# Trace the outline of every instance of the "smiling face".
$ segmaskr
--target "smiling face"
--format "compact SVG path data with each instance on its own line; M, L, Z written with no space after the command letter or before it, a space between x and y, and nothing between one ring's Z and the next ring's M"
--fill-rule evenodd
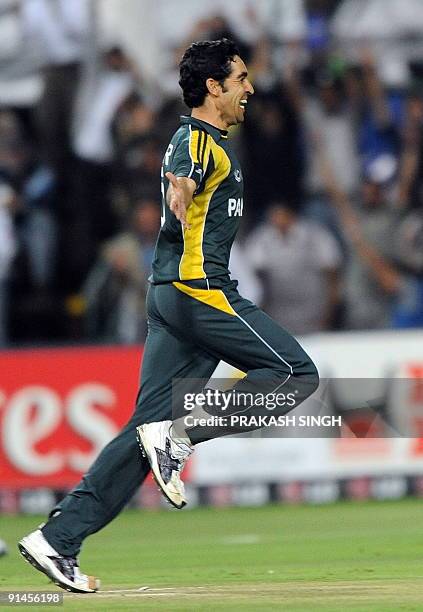
M239 56L235 56L231 64L231 72L222 85L216 82L218 87L215 90L216 94L215 99L215 105L222 121L227 127L243 122L245 114L245 108L248 101L248 97L254 93L254 89L248 78L248 72L245 64Z

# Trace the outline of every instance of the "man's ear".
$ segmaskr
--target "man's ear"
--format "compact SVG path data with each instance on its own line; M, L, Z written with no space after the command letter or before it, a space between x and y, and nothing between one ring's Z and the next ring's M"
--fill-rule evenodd
M213 96L218 96L222 89L221 84L216 80L212 78L208 78L206 81L206 86L209 94Z

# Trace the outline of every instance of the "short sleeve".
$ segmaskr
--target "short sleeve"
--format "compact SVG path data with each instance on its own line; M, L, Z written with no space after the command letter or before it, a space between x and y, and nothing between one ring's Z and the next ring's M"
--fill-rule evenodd
M210 150L211 146L210 141L211 137L206 131L189 126L189 130L184 138L178 144L176 148L170 164L170 171L178 177L185 177L193 179L197 186L196 193L201 192L203 180L206 174L210 156Z

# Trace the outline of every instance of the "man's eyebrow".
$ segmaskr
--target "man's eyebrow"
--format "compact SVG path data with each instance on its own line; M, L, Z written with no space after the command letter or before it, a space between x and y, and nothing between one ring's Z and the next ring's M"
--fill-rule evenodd
M248 72L246 71L244 71L238 75L237 76L236 78L239 79L243 78L248 76Z

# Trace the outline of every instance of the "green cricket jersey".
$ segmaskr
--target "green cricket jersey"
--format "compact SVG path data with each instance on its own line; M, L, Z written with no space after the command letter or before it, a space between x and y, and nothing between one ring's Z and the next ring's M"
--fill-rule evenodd
M238 229L243 210L243 179L240 165L229 145L226 132L207 123L191 117L182 117L180 127L174 135L165 154L162 167L162 211L161 228L157 242L153 266L152 282L155 284L203 279L212 287L218 287L228 282L228 266L231 247ZM166 195L169 183L164 174L169 171L179 177L188 177L194 180L197 186L192 202L187 211L187 222L192 228L183 230L181 224L167 206Z

